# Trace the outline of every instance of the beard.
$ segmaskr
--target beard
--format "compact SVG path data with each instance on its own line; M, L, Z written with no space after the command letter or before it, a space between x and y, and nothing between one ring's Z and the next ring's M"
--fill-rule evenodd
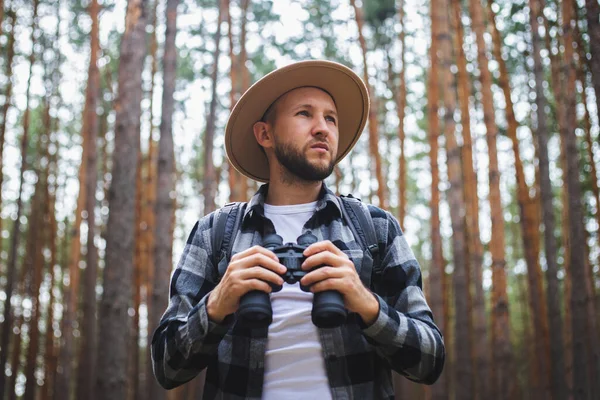
M311 164L303 153L298 149L289 144L280 144L275 139L274 153L279 163L283 166L285 170L283 175L286 180L292 181L298 179L305 181L312 182L321 181L330 176L333 171L335 164L335 157L332 158L328 165L324 166L315 165Z

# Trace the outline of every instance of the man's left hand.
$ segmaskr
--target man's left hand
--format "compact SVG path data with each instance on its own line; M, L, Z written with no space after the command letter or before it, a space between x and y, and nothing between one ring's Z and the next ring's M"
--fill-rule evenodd
M302 266L302 270L309 271L301 280L302 285L309 286L313 293L330 290L340 291L344 299L345 306L349 311L358 313L366 324L370 325L376 320L379 310L379 303L375 296L363 285L353 263L348 256L328 240L311 244L303 253L306 259ZM314 270L311 269L323 265L323 266Z

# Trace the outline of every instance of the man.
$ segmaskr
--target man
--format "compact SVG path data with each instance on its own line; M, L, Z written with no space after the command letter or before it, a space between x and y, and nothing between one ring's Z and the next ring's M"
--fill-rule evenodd
M414 381L431 384L439 377L445 360L444 343L422 292L420 268L405 240L398 223L390 213L368 205L376 230L383 274L379 287L370 287L372 264L343 218L341 201L322 182L357 141L365 125L369 109L368 93L364 83L352 70L333 62L313 60L292 64L268 74L254 85L240 98L228 120L225 137L226 151L232 165L245 176L266 183L244 208L239 230L233 233L233 257L215 264L211 240L215 213L205 216L194 227L172 279L169 305L152 339L152 353L156 378L164 388L173 388L188 381L207 368L204 398L301 399L388 399L394 397L390 369L394 370ZM307 272L300 283L310 287L310 293L300 290L299 285L284 283L281 276L286 270L274 253L261 246L263 237L271 233L278 233L285 242L293 242L309 230L319 239L304 251L305 261L301 268ZM349 316L341 326L328 329L315 327L310 318L314 293L332 290L340 292ZM273 322L266 328L250 328L242 325L236 315L242 295L257 290L270 294ZM284 286L280 292L272 293L272 284Z

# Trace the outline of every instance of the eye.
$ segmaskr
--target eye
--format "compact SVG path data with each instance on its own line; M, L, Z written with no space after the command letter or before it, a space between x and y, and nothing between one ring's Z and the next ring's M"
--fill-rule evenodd
M326 119L334 123L335 125L336 123L336 118L332 116L326 116Z
M299 111L296 115L302 115L307 117L309 116L309 112L305 110L301 110L303 111Z

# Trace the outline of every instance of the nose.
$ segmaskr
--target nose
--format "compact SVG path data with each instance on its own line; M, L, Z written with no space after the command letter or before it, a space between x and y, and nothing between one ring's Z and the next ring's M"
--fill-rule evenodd
M313 136L321 135L325 137L327 137L330 133L330 128L328 124L327 123L326 116L322 114L319 114L315 119L313 128L312 133Z

